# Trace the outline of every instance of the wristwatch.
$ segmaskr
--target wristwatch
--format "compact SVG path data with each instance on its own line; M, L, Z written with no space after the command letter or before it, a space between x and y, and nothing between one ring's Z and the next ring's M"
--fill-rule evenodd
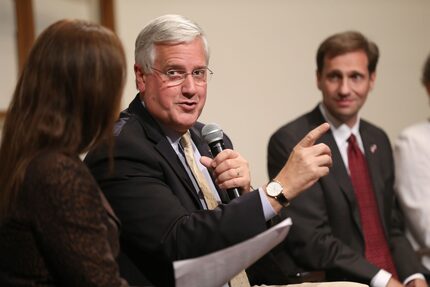
M290 205L290 201L287 199L283 193L283 188L282 184L278 181L277 180L273 180L271 181L270 181L266 188L266 194L270 197L271 197L275 199L284 207L286 207Z

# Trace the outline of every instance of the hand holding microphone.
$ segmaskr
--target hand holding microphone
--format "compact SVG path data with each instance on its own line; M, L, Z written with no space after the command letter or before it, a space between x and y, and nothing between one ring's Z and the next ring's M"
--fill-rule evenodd
M207 157L202 157L201 162L208 168L212 168L218 185L222 188L227 190L230 200L240 196L241 191L249 191L250 187L250 175L248 162L237 152L230 149L225 149L223 138L223 131L217 124L206 124L202 130L202 136L208 144L215 159L211 159Z

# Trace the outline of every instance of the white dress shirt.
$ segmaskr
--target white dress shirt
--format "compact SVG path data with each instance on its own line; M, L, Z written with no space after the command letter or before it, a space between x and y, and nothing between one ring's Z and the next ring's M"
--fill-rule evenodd
M396 180L395 189L404 213L408 226L410 232L419 248L430 248L430 121L425 121L411 126L402 131L395 144L394 152L395 164L395 172ZM430 256L424 256L422 259L423 264L430 269Z

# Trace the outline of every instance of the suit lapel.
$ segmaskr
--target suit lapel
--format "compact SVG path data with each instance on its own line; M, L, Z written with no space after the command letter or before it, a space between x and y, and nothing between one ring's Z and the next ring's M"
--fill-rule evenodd
M183 165L176 153L166 138L163 138L166 140L161 140L156 143L155 148L171 167L178 177L184 184L186 186L187 190L191 195L200 205L200 201L189 177L185 170Z
M121 223L117 216L115 215L114 211L113 211L111 206L108 202L104 194L100 191L99 193L100 195L102 204L105 210L108 215L116 224L119 230Z
M331 171L337 183L346 196L350 203L356 203L355 195L351 181L343 160L334 138L330 130L330 133L328 137L330 139L326 142L332 149L332 154L333 166Z
M336 186L341 190L349 205L352 211L353 219L358 229L361 233L361 228L359 211L354 190L351 182L349 174L346 168L336 142L332 133L330 129L327 133L322 136L318 142L324 143L330 147L332 154L332 158L333 164L330 170L329 174L321 179L322 184L326 185L328 190L336 190ZM321 124L325 122L325 120L318 107L318 105L311 113L311 122L316 124L311 128L314 128Z
M193 126L190 130L191 137L194 143L202 156L213 157L210 152L209 146L208 145L203 139L201 135L201 132L197 126Z
M376 141L371 135L368 131L367 127L362 120L360 127L360 134L362 139L369 171L371 178L374 192L377 203L379 215L380 215L381 221L386 233L387 227L384 218L384 204L383 193L378 191L383 189L384 184L380 175L379 170L380 160L378 160L378 153Z
M160 126L152 117L142 104L139 97L137 96L132 102L129 107L130 112L137 115L149 140L150 140L154 143L154 147L170 166L180 180L185 186L187 191L191 197L200 208L203 208L193 185L184 167L176 153L165 136Z
M357 202L356 197L349 174L342 158L341 155L331 131L330 130L329 140L330 141L326 143L332 148L332 155L333 165L330 172L333 176L333 178L341 190L344 194L347 200L352 211L353 218L357 228L361 231L360 215Z

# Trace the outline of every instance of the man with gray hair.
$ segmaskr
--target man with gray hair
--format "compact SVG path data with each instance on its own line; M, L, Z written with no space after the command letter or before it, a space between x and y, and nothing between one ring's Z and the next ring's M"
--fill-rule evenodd
M141 271L155 285L165 285L163 258L167 256L170 261L200 256L235 244L258 234L266 229L266 223L303 190L315 182L318 178L327 174L331 161L329 148L324 144L312 145L328 128L328 124L323 124L312 131L297 145L296 150L272 183L254 191L250 189L250 174L247 161L237 152L232 150L231 141L224 135L225 149L213 159L201 135L202 124L197 122L206 100L207 83L212 73L209 67L209 48L203 32L197 24L179 15L164 15L150 22L137 37L134 69L136 86L139 92L128 108L122 112L115 128L115 145L113 151L113 165L109 165L109 151L102 147L89 153L85 160L87 164L122 223L121 236L121 248L130 264L126 266L120 262L121 271L131 284L137 283L129 276L130 268ZM240 197L230 201L225 190L238 187L242 193ZM231 286L250 286L243 273L238 280L234 279L230 282Z

